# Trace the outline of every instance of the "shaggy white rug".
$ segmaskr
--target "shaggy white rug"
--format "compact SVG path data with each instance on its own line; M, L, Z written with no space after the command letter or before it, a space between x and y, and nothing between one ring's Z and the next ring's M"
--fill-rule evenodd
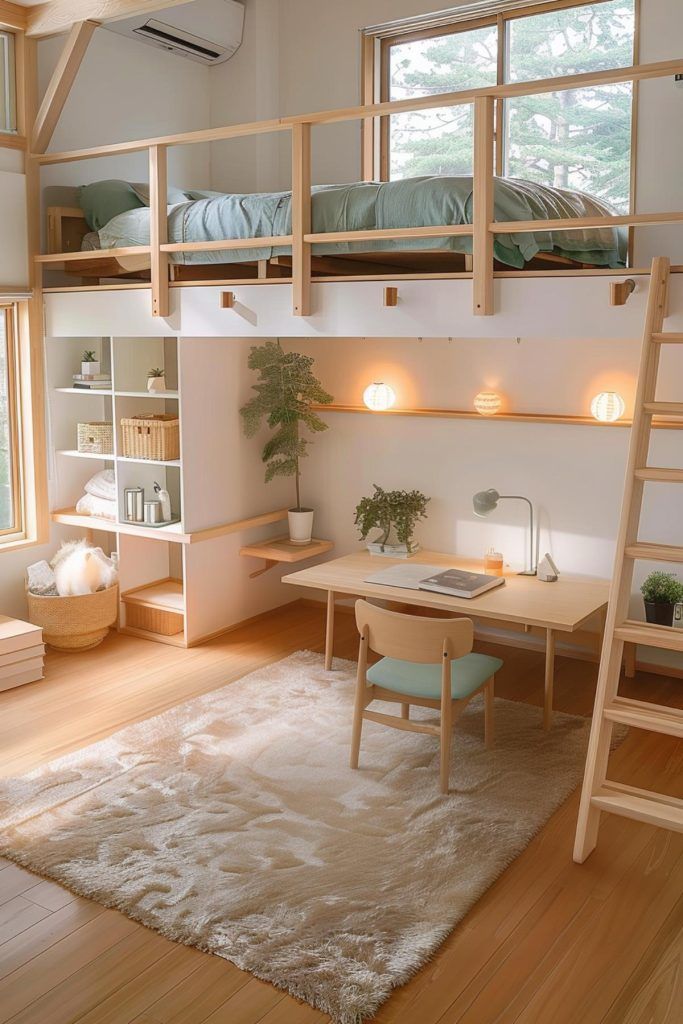
M0 853L173 938L218 955L329 1013L338 1024L353 1024L372 1014L391 992L415 972L581 780L589 721L558 713L551 732L543 732L539 708L496 699L496 748L488 753L483 746L483 705L475 700L455 730L450 796L438 794L438 745L428 736L400 732L365 723L359 772L348 768L354 665L336 661L334 674L325 673L320 655L304 651L19 778L0 780Z

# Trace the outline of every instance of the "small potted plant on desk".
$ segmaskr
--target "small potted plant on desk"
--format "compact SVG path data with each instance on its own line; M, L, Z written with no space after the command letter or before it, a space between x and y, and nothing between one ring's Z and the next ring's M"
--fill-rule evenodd
M311 542L314 511L301 505L300 492L300 460L307 455L309 440L301 436L302 425L313 432L320 432L327 429L327 424L323 422L312 407L332 403L333 397L325 391L311 370L314 359L295 352L285 353L279 342L269 341L262 346L252 347L247 365L259 375L258 383L252 386L257 394L240 410L246 437L254 437L264 419L274 432L262 449L262 460L266 466L265 479L267 483L277 476L295 476L296 506L288 510L290 543L304 545Z
M366 546L371 553L394 557L409 557L419 551L419 545L412 540L416 524L421 519L426 518L426 505L430 499L417 490L410 491L400 490L386 491L375 484L373 496L362 498L355 511L355 523L359 528L363 541L375 527L381 531L380 535Z
M162 392L166 390L165 376L165 372L163 368L151 368L147 374L147 391L152 392L158 391Z
M81 374L84 376L94 376L100 373L100 362L97 358L94 350L85 350L82 355L81 370Z
M675 605L683 601L683 584L674 574L661 571L654 571L648 575L641 587L641 591L644 601L647 622L665 626L673 626Z

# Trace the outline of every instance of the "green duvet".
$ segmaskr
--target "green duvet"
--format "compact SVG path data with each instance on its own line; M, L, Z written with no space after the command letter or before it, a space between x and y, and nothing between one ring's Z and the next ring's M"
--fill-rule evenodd
M312 229L315 233L472 223L472 177L418 177L393 182L319 186L312 189ZM185 242L287 235L291 233L291 192L247 194L216 194L168 206L169 242ZM627 232L618 228L595 229L496 235L494 245L495 258L509 266L520 269L538 253L552 253L594 266L618 268L626 266ZM511 178L495 180L495 221L524 221L609 215L615 212L606 204L586 194ZM471 254L472 240L466 237L436 238L363 242L321 243L313 246L314 255L329 255L372 252L439 250ZM143 207L119 214L98 231L102 248L149 244L149 208ZM289 254L289 247L265 247L236 250L171 254L174 263L235 263Z

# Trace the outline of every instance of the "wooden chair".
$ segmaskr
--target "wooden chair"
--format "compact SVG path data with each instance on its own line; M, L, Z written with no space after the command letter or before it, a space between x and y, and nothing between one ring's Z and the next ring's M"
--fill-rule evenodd
M438 619L396 613L358 599L355 608L360 640L350 762L351 768L358 768L362 726L365 720L399 729L423 733L440 738L440 786L443 793L448 793L451 735L453 725L472 697L484 690L485 701L485 743L490 748L493 742L494 675L504 662L494 657L473 653L473 622L468 619ZM440 724L410 721L410 704L440 710ZM401 703L401 717L365 710L374 699ZM384 656L368 669L367 657L369 648Z

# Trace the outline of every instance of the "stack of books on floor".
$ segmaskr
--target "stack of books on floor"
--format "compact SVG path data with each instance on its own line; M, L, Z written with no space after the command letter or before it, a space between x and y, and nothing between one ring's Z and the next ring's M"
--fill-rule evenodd
M0 615L0 691L9 689L27 683L42 679L44 674L44 646L42 640L42 629L30 623Z
M73 374L73 387L77 389L90 390L112 390L112 381L110 372L91 375Z

